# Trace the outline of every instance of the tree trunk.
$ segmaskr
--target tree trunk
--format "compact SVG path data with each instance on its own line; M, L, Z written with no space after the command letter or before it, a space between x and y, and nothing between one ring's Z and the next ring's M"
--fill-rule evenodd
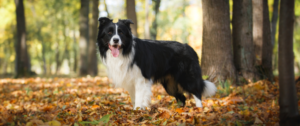
M127 18L132 20L134 23L133 25L130 25L132 33L134 36L138 37L137 28L138 24L136 15L135 4L135 0L126 0L126 6Z
M263 36L262 37L263 33L263 0L254 0L252 1L253 5L253 38L254 46L256 61L256 65L259 66L261 65L262 50Z
M29 55L27 50L26 39L26 31L25 18L24 9L23 0L15 0L16 10L17 31L17 40L15 44L16 58L16 70L15 68L16 73L16 77L29 76L31 67Z
M278 14L278 10L279 0L274 0L273 7L272 20L271 27L272 25L271 30L271 38L272 46L274 47L275 42L275 38L277 27Z
M160 4L161 0L155 0L155 4L154 9L155 16L152 24L152 28L150 32L151 34L151 39L156 40L157 32L157 19L158 17Z
M58 36L59 36L57 33L56 38L56 42L55 57L56 68L55 71L55 75L57 75L61 64L60 57L60 49L59 48L60 46ZM58 34L58 31L57 32Z
M233 79L236 74L235 68L233 64L233 58L231 42L230 20L229 17L229 0L202 0L203 12L203 40L202 51L201 66L203 71L203 75L208 75L212 79L218 80L223 82L227 79Z
M264 77L264 79L270 79L268 80L273 81L273 77L272 62L273 46L271 40L271 32L269 16L268 1L269 0L263 0L263 38L262 55L262 65Z
M148 20L149 16L149 1L147 0L145 0L145 12L146 10L145 14L146 12L145 17L145 25L144 26L145 34L144 38L146 39L150 39L150 31L149 27L150 29L149 22L149 18Z
M88 73L88 49L89 27L88 22L89 24L89 17L88 19L89 11L89 0L81 0L80 17L80 38L79 43L80 59L79 68L80 66L79 75L82 76L87 75Z
M73 50L74 54L73 57L74 55L73 59L74 57L74 62L73 69L74 73L77 73L78 63L78 58L77 51L78 53L77 45L79 44L77 44L75 32L73 32Z
M261 73L261 78L265 79L266 78L272 81L273 77L272 64L272 59L273 47L271 41L271 33L269 17L268 5L268 1L266 0L253 0L253 33L256 56L256 66L258 66L259 73Z
M90 22L90 39L89 43L88 65L88 74L94 76L96 76L98 73L97 61L96 44L97 29L98 23L98 19L99 9L98 11L99 0L92 0L92 20Z
M279 49L278 47L279 53L279 90L280 94L279 98L280 112L280 125L285 126L295 126L297 125L296 121L298 120L292 118L299 116L298 109L296 89L295 84L294 65L293 42L294 15L294 7L295 1L293 0L281 0L280 7L279 33Z
M233 3L233 18L232 25L233 29L232 33L233 39L233 43L234 61L237 72L245 79L249 81L256 80L258 80L257 72L255 66L255 54L254 50L253 37L252 32L253 34L252 13L252 2L248 0L234 0Z

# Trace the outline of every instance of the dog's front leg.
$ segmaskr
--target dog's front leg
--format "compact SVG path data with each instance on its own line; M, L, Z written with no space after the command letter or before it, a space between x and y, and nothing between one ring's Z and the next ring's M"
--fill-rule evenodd
M136 94L135 90L135 86L133 85L131 85L127 90L130 96L132 105L133 105L134 108L135 106L135 92Z
M139 78L141 79L137 79L135 85L135 102L134 109L136 110L137 108L144 109L146 108L144 107L149 107L149 102L150 104L152 92L151 91L152 81L150 80L148 80L144 78Z

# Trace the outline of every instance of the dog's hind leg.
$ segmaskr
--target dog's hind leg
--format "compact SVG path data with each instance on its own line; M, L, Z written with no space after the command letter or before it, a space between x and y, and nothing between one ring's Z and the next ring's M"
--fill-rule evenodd
M201 99L194 95L193 96L195 100L196 106L197 107L202 107L200 108L204 107L202 105Z
M182 105L185 106L186 97L183 95L183 91L182 87L178 84L177 83L171 75L166 76L161 82L163 86L168 94L175 97L178 103L178 101L180 101L184 104Z
M177 93L175 96L175 97L178 103L178 101L181 101L183 105L181 106L185 106L186 97L181 93Z

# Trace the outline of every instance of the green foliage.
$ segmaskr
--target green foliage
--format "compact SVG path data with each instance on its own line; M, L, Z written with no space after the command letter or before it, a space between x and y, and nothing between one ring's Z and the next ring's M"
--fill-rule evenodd
M219 82L218 86L219 84L217 92L222 96L226 96L230 94L232 91L231 87L232 85L231 81L229 80L225 80L227 81L223 82L219 80Z
M77 123L85 125L87 124L96 125L100 123L101 121L103 125L104 122L104 124L109 122L110 118L111 115L110 114L103 116L100 120L90 121L82 121Z
M207 78L210 76L205 75L202 76L203 80L209 79Z
M300 0L295 0L295 15L296 17L300 16Z

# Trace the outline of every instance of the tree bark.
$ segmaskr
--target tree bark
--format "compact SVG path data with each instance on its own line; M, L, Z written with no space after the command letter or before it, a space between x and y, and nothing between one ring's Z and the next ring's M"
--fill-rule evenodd
M259 71L260 75L262 79L268 79L272 81L273 77L272 64L272 59L273 47L271 41L271 31L269 17L268 5L268 1L266 0L253 0L253 33L254 47L256 59L256 65Z
M126 0L126 10L127 18L132 20L134 23L133 25L130 25L132 33L134 36L138 37L137 28L138 24L136 15L135 4L135 0Z
M203 12L203 39L202 52L201 65L204 75L210 76L210 79L215 79L215 80L224 82L227 79L231 79L235 77L236 73L235 68L233 64L233 58L231 42L230 20L229 17L229 0L202 0Z
M234 0L233 3L233 14L232 25L233 29L232 33L233 43L233 47L234 61L236 69L239 75L243 76L242 77L248 81L257 80L258 80L257 72L255 66L255 56L253 40L253 36L252 9L252 2L248 0Z
M253 5L253 37L254 47L256 59L256 65L261 65L262 50L263 36L262 37L263 33L263 0L254 0L252 1Z
M88 53L88 74L94 76L96 76L98 73L98 67L96 48L96 39L97 33L98 19L99 9L98 11L99 0L92 0L92 20L90 22L90 37Z
M295 86L294 63L293 44L293 40L294 18L294 7L295 1L293 0L281 0L280 7L279 33L279 49L278 47L279 53L279 90L280 94L279 98L280 112L280 125L285 126L295 126L297 125L296 121L298 120L292 118L299 116L297 100L296 88Z
M145 34L144 38L146 39L150 39L150 31L149 27L150 29L149 22L149 18L148 20L149 16L149 1L147 0L145 0L145 12L146 10L145 14L146 12L145 19L145 27L144 25Z
M17 31L17 40L15 44L16 58L16 65L15 67L16 77L29 76L31 67L29 55L27 50L26 39L26 31L24 7L23 0L15 0L16 10Z
M273 81L273 77L272 62L273 46L271 40L271 32L269 16L268 1L269 0L263 0L263 38L262 55L262 65L264 77L264 79L269 79L267 80Z
M157 32L157 19L158 17L160 4L161 0L155 0L155 4L154 9L155 16L152 24L152 28L150 32L151 36L151 39L156 40Z
M80 56L80 60L79 67L80 67L79 71L79 75L82 76L87 75L88 73L88 50L89 27L88 22L89 24L89 17L88 19L89 11L89 0L81 0L80 17L80 37L79 44Z

